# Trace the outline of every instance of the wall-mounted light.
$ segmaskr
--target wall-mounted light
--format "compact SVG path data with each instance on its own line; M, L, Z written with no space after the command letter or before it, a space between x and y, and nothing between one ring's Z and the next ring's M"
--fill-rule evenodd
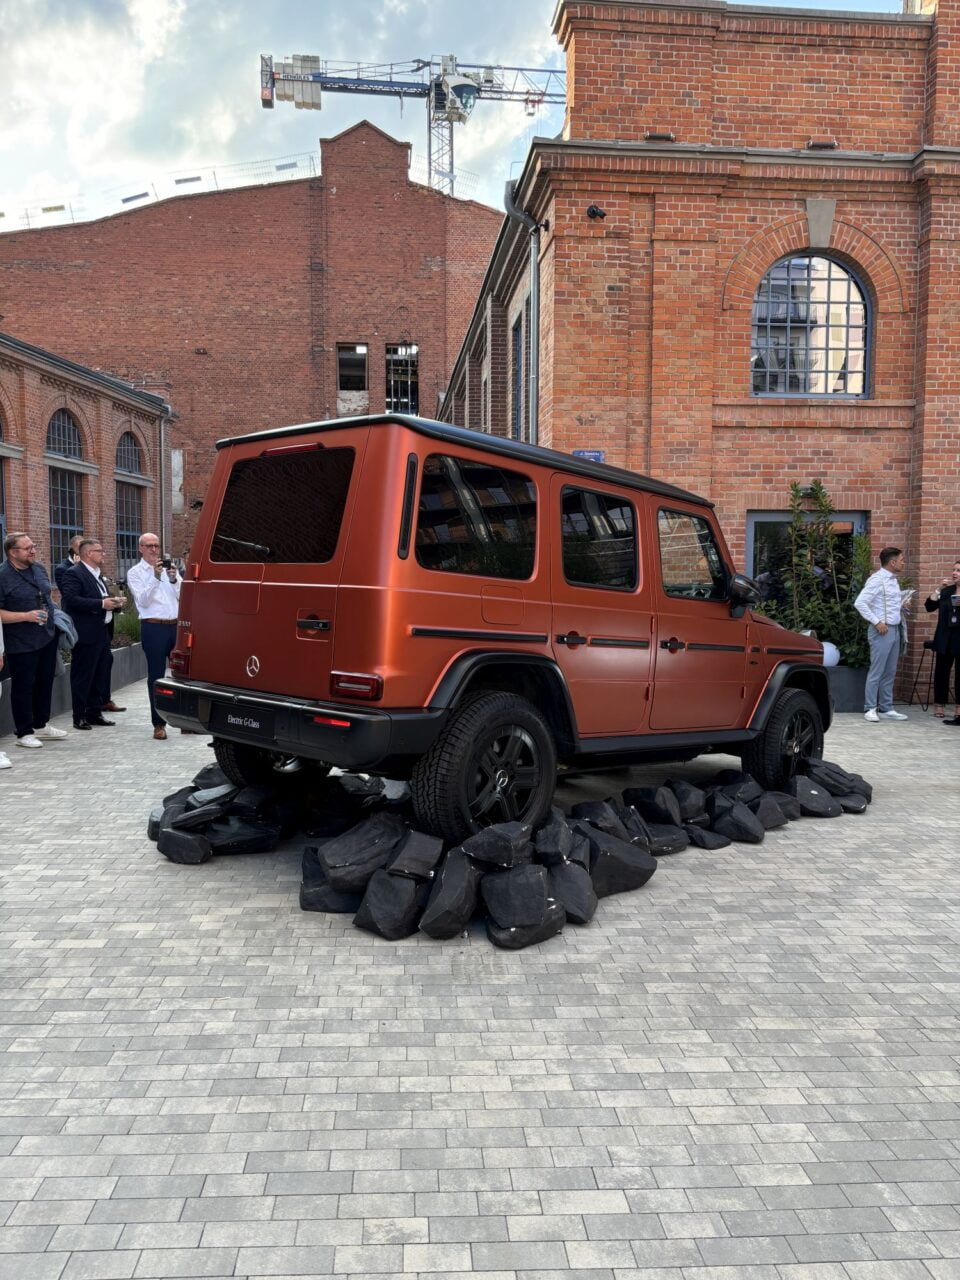
M595 204L592 204L587 207L586 212L587 216L592 220L603 219L607 216L606 211Z

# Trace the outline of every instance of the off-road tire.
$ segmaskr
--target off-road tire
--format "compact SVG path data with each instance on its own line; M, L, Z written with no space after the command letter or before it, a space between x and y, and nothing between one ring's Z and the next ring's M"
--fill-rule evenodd
M524 698L506 691L480 694L455 713L431 749L416 763L411 780L412 799L417 826L450 842L458 842L486 826L515 819L534 828L547 814L556 784L557 755L552 733L540 711Z
M805 756L822 757L824 738L822 717L816 700L805 690L787 688L778 695L764 728L757 738L743 749L741 756L744 770L753 775L764 788L772 790L782 789L796 773L799 760Z

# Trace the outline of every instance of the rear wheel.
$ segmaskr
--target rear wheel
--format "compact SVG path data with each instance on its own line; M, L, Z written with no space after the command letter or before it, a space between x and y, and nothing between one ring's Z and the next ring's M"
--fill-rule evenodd
M533 828L547 815L556 783L557 756L552 734L541 713L528 700L508 692L481 694L456 713L431 749L417 762L410 782L417 825L450 841L458 841L488 825L516 820Z
M760 735L742 751L743 770L752 774L763 787L770 789L781 789L796 773L800 760L805 757L822 758L824 738L822 718L818 705L812 695L801 689L786 689L779 694L765 726Z

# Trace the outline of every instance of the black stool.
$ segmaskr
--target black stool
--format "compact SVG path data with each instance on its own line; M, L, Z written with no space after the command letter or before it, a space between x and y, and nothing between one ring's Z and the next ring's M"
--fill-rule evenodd
M934 666L934 648L935 642L932 638L924 642L908 703L908 705L913 705L915 695L922 710L926 712L930 705ZM918 693L918 687L921 682L924 662L929 653L930 659L925 702L922 695Z

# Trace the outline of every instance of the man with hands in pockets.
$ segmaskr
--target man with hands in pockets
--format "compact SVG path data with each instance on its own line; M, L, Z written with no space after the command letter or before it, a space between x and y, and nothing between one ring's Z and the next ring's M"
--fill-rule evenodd
M853 605L869 624L868 641L871 655L865 690L865 720L872 723L881 720L902 721L909 718L893 708L893 687L902 645L903 628L902 613L905 603L897 575L903 571L905 559L902 549L890 546L882 549L879 555L881 568L869 577Z
M127 587L132 594L141 622L141 642L147 662L148 692L154 739L165 740L167 736L165 722L157 709L155 701L155 682L165 674L168 657L175 644L180 591L182 580L174 564L167 558L161 559L160 541L156 534L144 533L138 541L142 559L127 573Z

